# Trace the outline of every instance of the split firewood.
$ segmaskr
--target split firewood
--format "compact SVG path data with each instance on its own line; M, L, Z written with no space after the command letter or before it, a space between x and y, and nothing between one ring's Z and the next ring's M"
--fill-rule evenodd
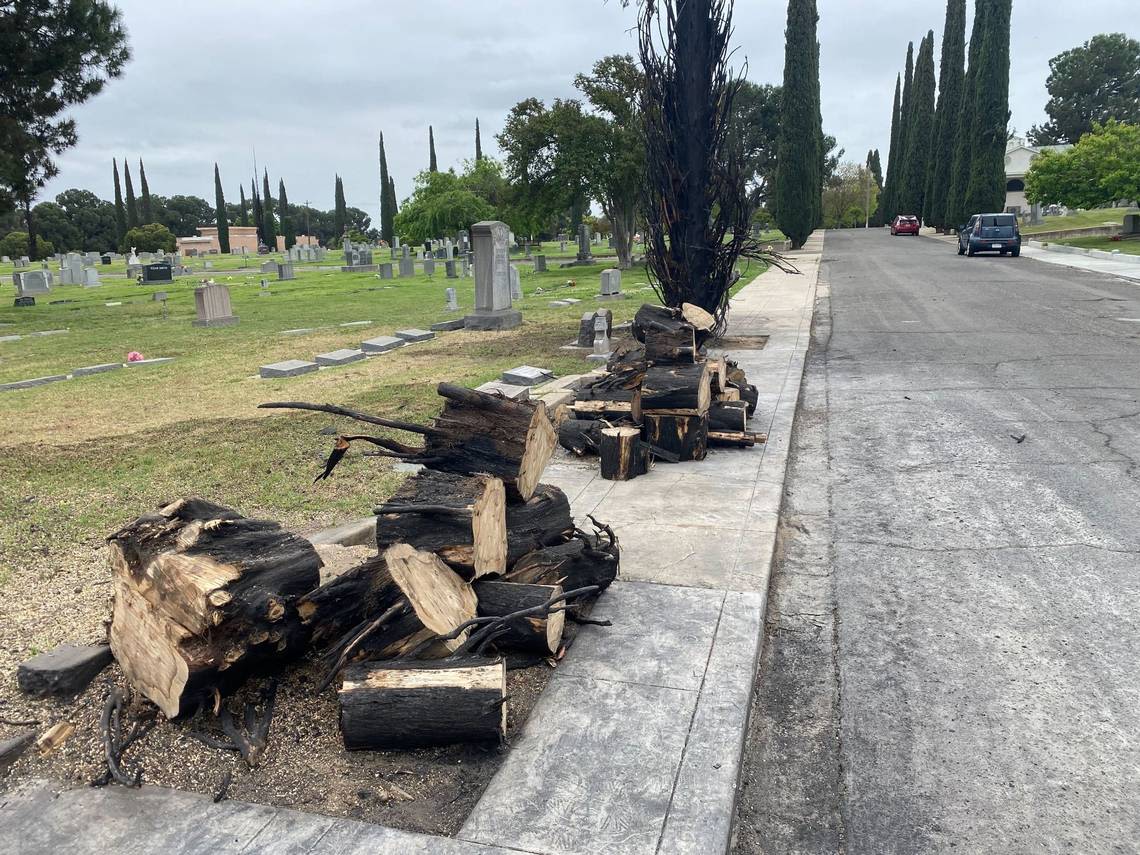
M593 400L573 402L569 407L571 416L576 420L603 420L609 422L630 421L636 422L640 420L641 414L639 402L633 402Z
M194 710L217 689L227 694L258 668L287 660L304 650L308 637L294 606L299 598L319 585L320 559L310 542L283 530L276 522L247 519L231 509L197 498L178 500L125 526L109 538L114 604L110 635L111 650L133 686L171 718Z
M600 474L603 479L625 481L646 474L649 468L649 447L641 441L641 430L635 427L617 427L603 429L599 448L600 462Z
M466 742L500 742L506 734L506 667L501 659L468 658L464 660L380 662L356 664L346 668L339 693L340 711L339 722L346 750L406 749Z
M489 572L499 572L506 566L507 538L504 485L500 479L483 475L468 476L425 469L406 480L388 501L375 509L378 548L382 551L394 543L406 543L418 549L434 552L451 566L479 576Z
M702 333L708 333L716 326L716 319L713 314L697 305L692 303L683 303L681 309L681 314L683 318L697 330Z
M708 416L709 431L727 431L746 432L748 419L746 402L740 401L715 401L710 404Z
M656 449L662 449L672 455L677 461L700 460L705 459L707 453L709 426L709 417L707 412L699 412L691 410L648 411L643 414L645 441Z
M726 389L728 384L726 358L722 355L717 356L707 356L705 359L709 367L710 383L710 392L714 398L718 396Z
M679 410L684 409L707 412L711 399L710 372L707 362L694 364L655 365L647 369L641 388L641 413L659 410Z
M708 446L729 447L750 447L766 441L766 435L745 431L739 431L709 430L708 435Z
M36 740L35 745L41 756L47 756L60 747L75 733L76 727L72 722L59 722L48 729Z
M755 414L758 402L758 391L756 386L749 384L738 384L730 381L728 389L735 389L737 394L738 399L744 401L747 406L747 413L750 418Z
M620 564L620 554L617 538L609 527L596 524L597 530L593 535L576 529L572 540L532 551L518 560L503 578L507 581L546 585L559 585L568 590L589 586L604 590L617 578Z
M629 402L638 396L646 366L642 364L616 370L583 384L575 392L575 401L616 401Z
M303 624L310 634L311 644L319 649L331 644L351 630L382 614L403 598L403 592L389 573L386 561L382 552L325 583L298 600L297 610Z
M642 343L646 343L647 333L651 331L658 333L676 333L682 330L690 330L695 331L695 327L684 318L680 309L644 304L637 311L631 326L631 333L636 340Z
M482 617L505 617L544 603L563 594L563 589L560 585L532 584L508 581L480 580L473 585L478 601L478 615ZM557 653L560 647L565 619L563 611L553 611L547 614L510 619L507 624L508 632L496 639L495 646L501 650L517 650L545 655Z
M729 383L724 390L716 395L716 400L728 402L741 400L740 392L738 388Z
M626 339L614 345L607 363L607 370L612 373L619 373L624 371L639 370L643 372L647 364L647 360L644 347L639 341Z

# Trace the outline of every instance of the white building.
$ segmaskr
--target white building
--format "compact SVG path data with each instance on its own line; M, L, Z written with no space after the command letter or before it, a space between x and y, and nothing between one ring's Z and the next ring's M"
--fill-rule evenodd
M1015 213L1027 213L1030 207L1025 196L1025 176L1032 161L1044 150L1062 151L1072 147L1068 144L1045 146L1031 146L1023 137L1013 136L1007 143L1005 160L1006 182L1006 194L1005 211Z

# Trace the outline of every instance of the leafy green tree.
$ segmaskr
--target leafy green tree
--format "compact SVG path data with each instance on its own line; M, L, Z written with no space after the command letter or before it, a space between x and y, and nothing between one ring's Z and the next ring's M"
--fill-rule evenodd
M844 163L839 166L825 187L822 194L823 224L824 228L851 228L862 227L868 219L868 196L871 211L878 205L878 186L868 166L852 163Z
M225 200L218 164L215 161L214 168L215 192L215 224L218 230L218 237L220 252L228 255L231 251L229 235L229 216Z
M774 188L777 160L777 148L779 139L782 87L775 85L762 85L744 80L734 102L732 134L738 141L746 160L746 181L755 198L760 205L766 204Z
M239 185L240 199L240 215L239 224L243 227L247 227L250 225L249 220L249 211L248 202L244 192L244 184Z
M271 196L267 169L263 171L262 224L262 235L264 243L272 250L276 250L277 224L274 217L273 200Z
M335 179L334 200L334 218L333 222L334 240L339 241L344 234L347 227L347 216L343 185L341 177L338 174Z
M1043 126L1033 126L1028 135L1034 145L1075 143L1097 123L1103 124L1111 119L1130 124L1140 124L1140 42L1121 33L1098 34L1080 46L1064 52L1050 60L1050 73L1045 84L1050 96L1045 108L1050 118Z
M83 240L83 235L72 223L62 207L52 202L42 202L33 207L33 216L38 224L42 237L53 244L58 252L78 251L82 248Z
M64 211L68 219L82 236L82 249L89 251L104 251L118 247L117 223L114 206L110 203L100 199L88 190L70 189L57 194L55 201Z
M395 231L410 243L418 243L469 228L473 223L492 218L496 212L490 204L464 185L463 180L452 171L436 172L429 170L417 175L413 193L394 220Z
M475 132L475 157L476 161L482 160L483 156L481 142L479 119L476 117Z
M434 140L433 128L429 124L429 170L432 172L438 172L438 167L437 158Z
M883 175L879 151L876 149L868 151L866 166L870 172L874 185L873 193L876 201L871 205L871 213L867 222L872 227L880 227L884 224L881 211L882 194L884 189Z
M126 194L126 215L128 230L133 228L139 224L139 215L137 201L134 191L128 162L124 161L124 175Z
M389 182L390 178L385 151L383 134L381 132L379 140L380 192L380 228L381 238L391 246L394 236L394 214L391 203Z
M140 221L145 223L154 222L154 211L150 192L145 172L145 168L141 157L139 162L140 184Z
M117 166L117 160L113 159L114 199L114 203L116 222L116 239L114 245L118 246L127 232L126 212L121 189L119 170Z
M900 213L913 214L921 218L924 209L925 193L928 182L933 124L935 109L935 76L933 55L934 33L930 30L921 43L915 66L911 95L910 114L907 124L908 139L898 205Z
M195 236L199 226L215 225L215 208L205 200L197 196L177 195L166 198L155 194L152 198L156 216L164 227L178 237Z
M56 253L56 249L50 241L42 238L38 240L35 250L30 249L29 242L29 234L25 231L11 231L0 240L0 254L15 258L26 256L33 261L39 261L50 257Z
M898 173L901 167L900 145L901 125L901 74L897 74L892 111L890 145L888 156L888 169L878 209L879 219L884 222L893 218L894 203L895 185L898 180Z
M1140 200L1140 125L1122 123L1111 120L1104 125L1095 125L1091 132L1081 137L1077 144L1067 151L1059 152L1046 150L1033 160L1026 176L1026 195L1030 202L1041 204L1060 204L1075 208L1097 208L1121 201Z
M788 8L780 131L777 159L775 210L777 225L791 241L794 248L801 248L816 226L820 195L820 152L816 142L819 120L819 82L817 62L811 58L816 55L818 17L815 0L790 0Z
M17 204L22 209L29 238L29 255L39 255L32 207L39 190L59 172L54 157L77 143L75 119L64 118L66 111L101 92L108 80L119 76L130 54L120 12L104 0L9 0L0 4L0 142L0 208L7 210Z
M975 0L974 18L968 49L968 62L963 84L962 104L957 125L953 160L947 197L947 219L954 228L964 223L975 212L969 209L966 195L972 163L977 102L977 79L986 18L990 5L990 0Z
M176 238L166 226L158 223L152 223L139 226L128 231L120 250L125 252L134 246L138 251L155 252L173 252L177 245Z
M945 231L954 225L948 215L947 206L958 120L961 109L965 56L965 24L966 0L947 0L940 64L937 109L934 126L929 177L924 210L924 218L927 224Z
M279 179L278 215L286 249L290 249L296 242L296 231L292 213L290 209L283 179Z
M1008 138L1009 105L1010 35L1012 0L990 0L990 8L987 12L982 45L979 55L979 68L975 83L975 110L972 136L973 144L969 177L964 198L965 208L972 212L1004 211L1006 192L1005 155Z
M346 225L350 232L354 232L365 234L371 231L371 217L366 211L352 206L346 206L345 211Z

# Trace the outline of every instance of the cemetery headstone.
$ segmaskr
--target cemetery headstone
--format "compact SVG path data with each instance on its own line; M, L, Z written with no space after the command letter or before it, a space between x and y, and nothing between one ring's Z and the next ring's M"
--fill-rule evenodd
M168 282L173 281L173 275L172 266L166 262L154 262L142 266L143 283L160 282Z
M472 226L471 232L475 261L475 312L465 317L465 328L483 330L501 330L515 328L521 323L522 317L519 311L512 308L509 255L509 229L506 224L498 221L482 221Z
M577 260L582 262L592 260L592 254L589 239L589 230L587 225L583 223L579 225L578 234L578 249Z
M128 265L138 265L142 263L139 257L136 252L136 247L131 247L130 254L128 258Z
M535 272L547 272L547 263L545 255L535 255L533 258Z
M197 317L192 325L200 327L211 327L237 324L239 319L232 314L229 290L226 285L210 284L203 284L195 289L195 302Z
M616 247L616 243L614 238L609 236L608 241L608 248L614 248Z
M84 287L99 287L101 284L99 274L97 269L93 267L84 268L83 273L84 278L82 283Z
M0 259L0 263L5 263L3 264L11 263L11 258L7 255L3 255Z
M560 244L560 252L565 254L567 241L561 239Z
M379 274L381 279L393 279L393 266L391 262L388 262L379 264Z
M291 280L295 279L295 273L292 261L280 263L276 265L278 280Z
M461 260L461 269L463 278L469 278L471 274L471 263L467 255L464 255Z
M596 315L594 319L594 354L600 356L608 356L611 350L611 346L609 336L609 330L606 318L600 315Z
M43 295L50 293L53 280L51 272L43 270L28 270L30 271L17 272L13 274L13 280L16 288L17 298L29 297L33 298L30 303L19 303L15 305L34 305L34 296Z
M112 263L112 257L108 254L104 254L100 258L102 265L107 266Z
M30 264L30 260L28 256L22 256L17 260L16 265L17 269L22 268L28 267Z
M1140 214L1126 214L1123 219L1123 225L1122 234L1129 235L1135 235L1140 234Z
M456 266L456 262L452 259L447 259L444 264L445 270L446 278L451 279L458 278Z
M621 296L621 271L613 268L602 271L601 276L601 285L599 295L602 298L615 298Z
M457 299L457 293L455 288L447 288L445 292L446 298L446 303L445 307L447 311L451 312L459 310Z
M512 301L521 301L523 297L521 286L521 277L518 268L512 264L509 269L510 271L510 281L511 297Z
M270 260L268 260L261 263L260 268L260 273L276 273L277 269L277 262Z
M426 257L423 262L423 270L424 274L430 276L434 275L435 261L430 257Z
M402 278L413 277L415 274L415 260L406 255L399 260L399 276ZM406 245L403 249L407 250Z

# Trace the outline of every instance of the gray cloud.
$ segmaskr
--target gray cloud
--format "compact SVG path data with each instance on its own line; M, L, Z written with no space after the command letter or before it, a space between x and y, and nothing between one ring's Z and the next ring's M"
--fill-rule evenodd
M401 199L411 191L414 175L427 166L427 128L433 124L441 167L456 166L473 155L474 119L480 118L485 152L496 153L495 136L511 106L525 97L573 97L572 77L608 53L635 53L634 12L613 0L577 0L571 3L517 0L386 2L343 0L334 4L303 3L298 0L207 0L188 6L151 0L120 0L135 56L122 78L111 83L101 96L75 110L81 143L60 159L61 173L41 194L48 199L67 187L84 187L111 199L111 157L144 158L152 193L189 193L212 199L212 165L218 161L230 201L252 174L254 148L259 168L268 167L273 185L283 176L292 200L331 208L334 173L343 175L348 203L378 214L377 135L383 129L389 162ZM933 0L899 4L868 0L820 0L821 83L824 124L854 160L876 146L886 158L895 74L901 69L908 39L916 42L932 28L940 45L944 3ZM1011 79L1011 123L1021 131L1042 120L1048 58L1100 32L1120 30L1136 18L1131 0L1084 0L1076 16L1072 5L1053 0L1015 0ZM780 82L786 5L776 0L737 0L735 18L736 65L748 62L748 77L759 82Z

